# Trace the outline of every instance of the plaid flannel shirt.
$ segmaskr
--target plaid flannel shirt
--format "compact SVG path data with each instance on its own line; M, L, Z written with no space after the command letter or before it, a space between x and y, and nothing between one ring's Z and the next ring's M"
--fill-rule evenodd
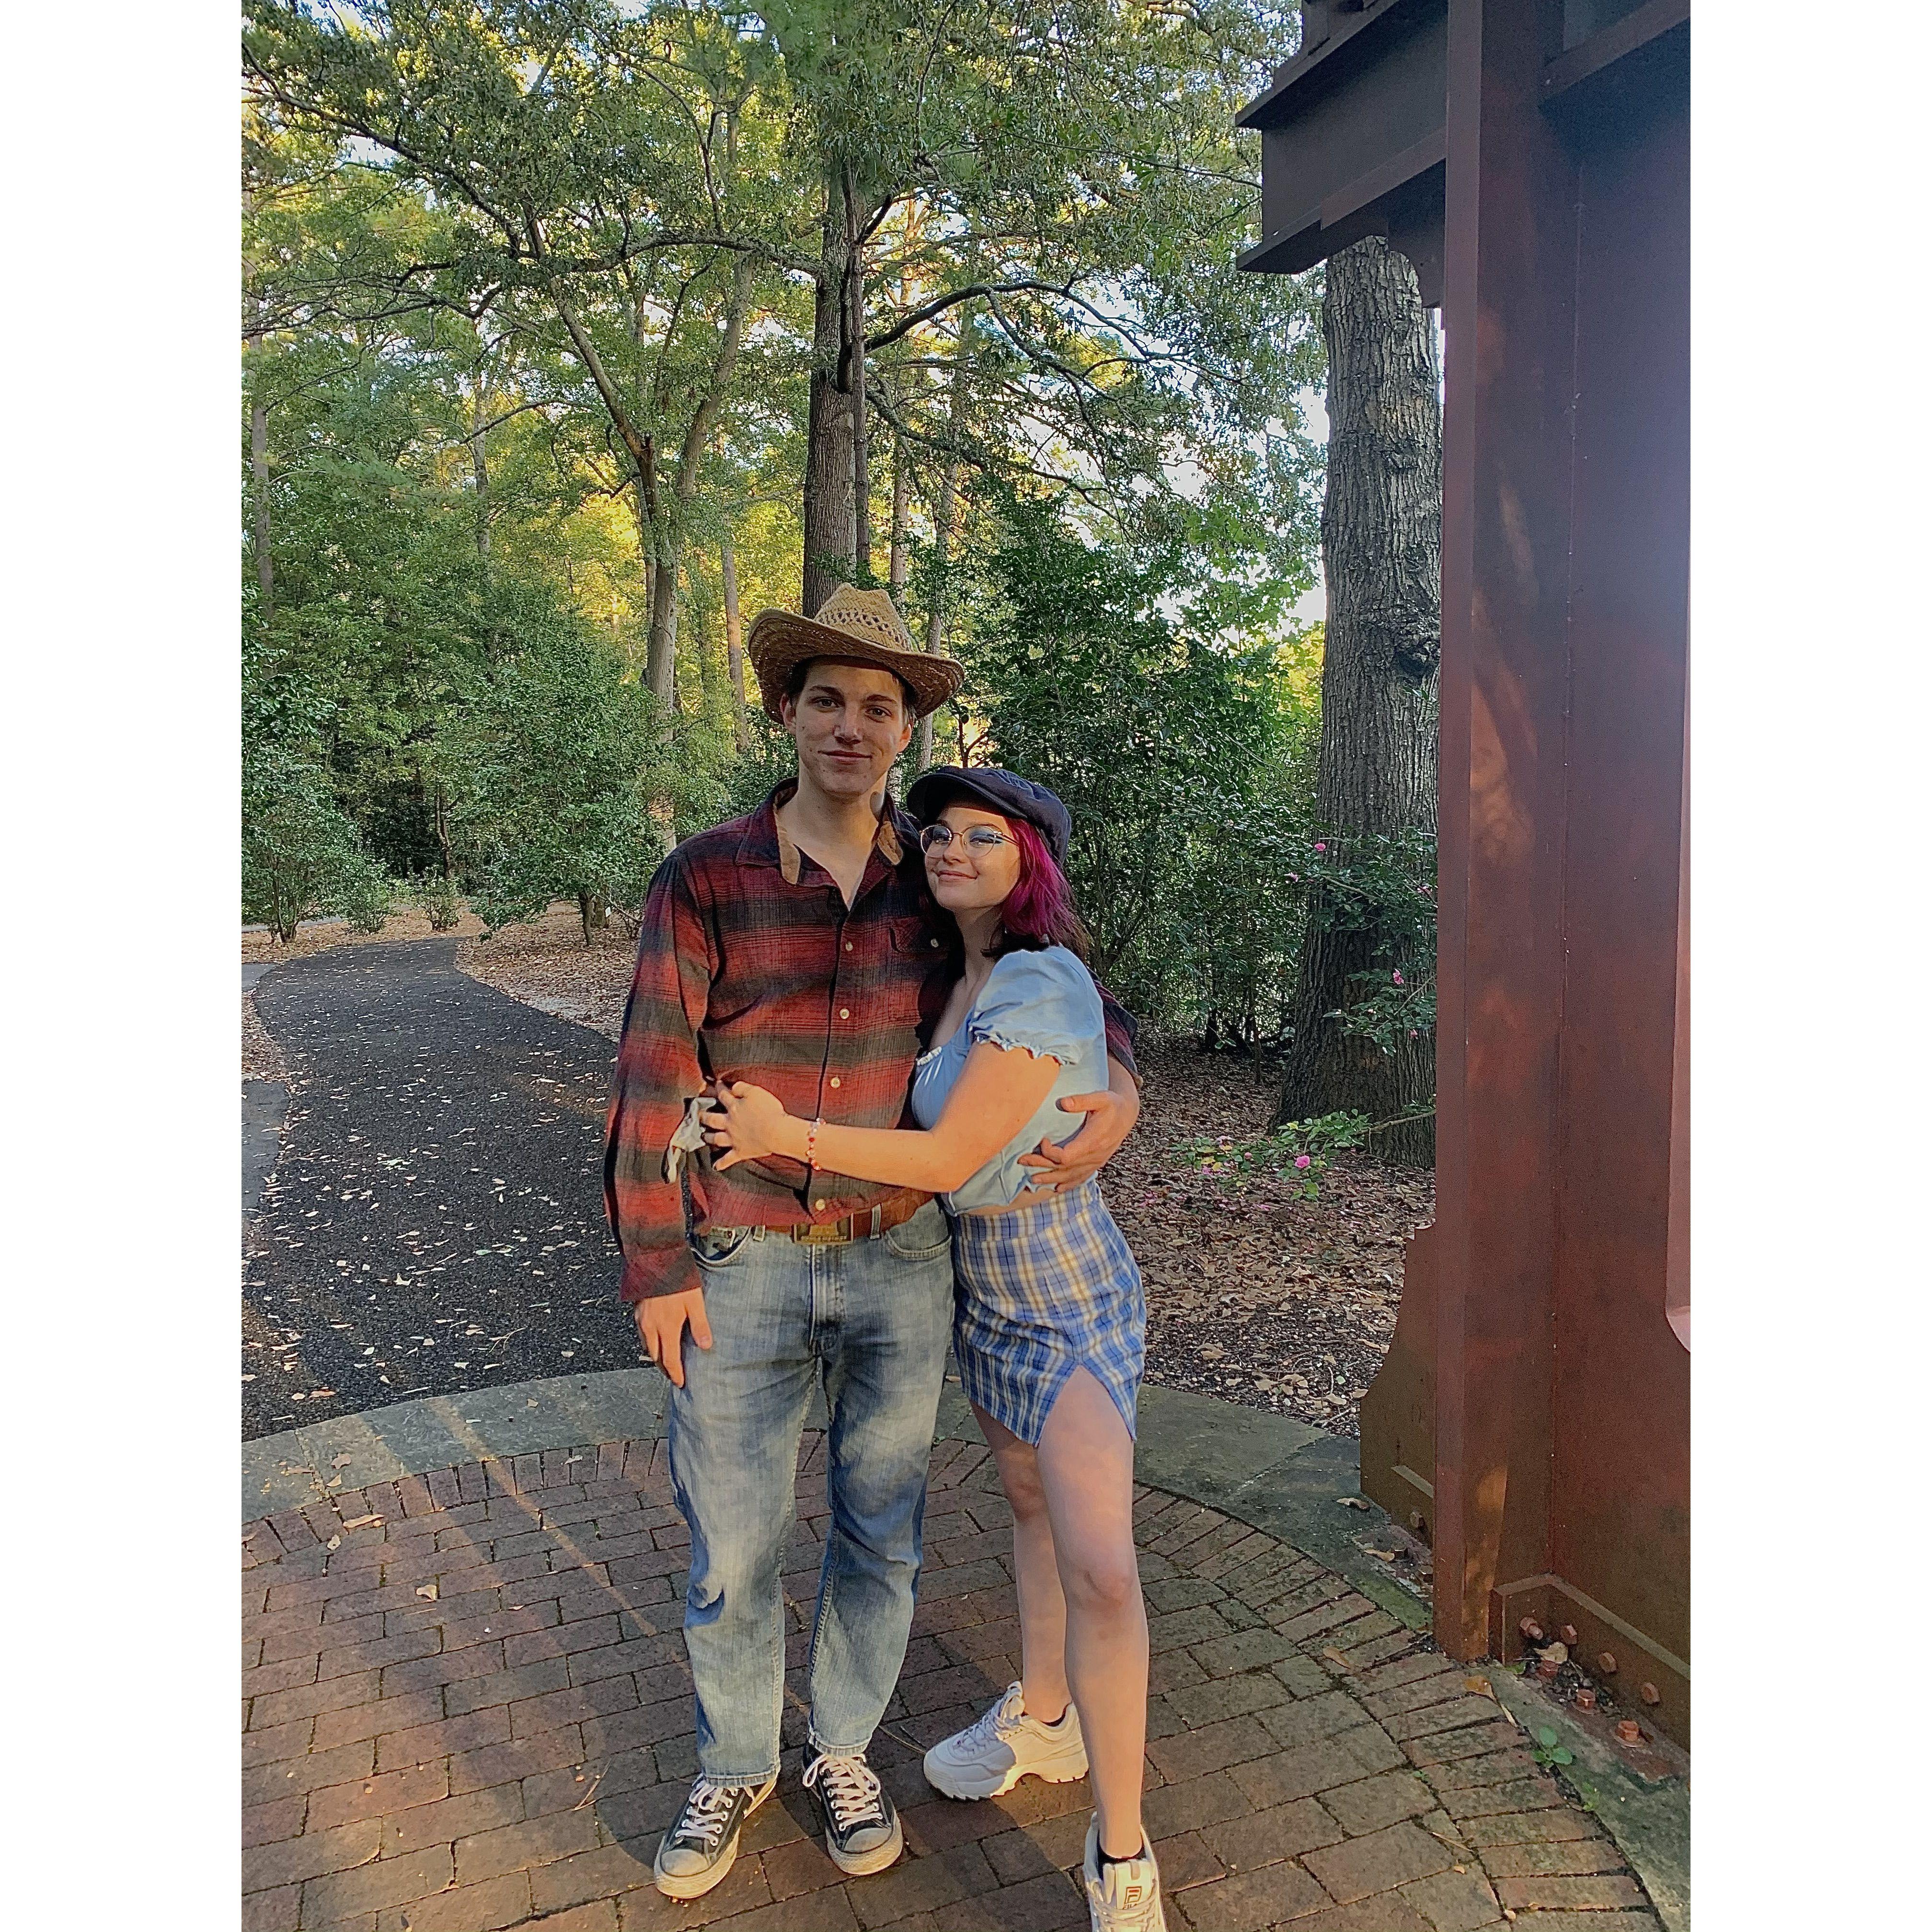
M754 812L685 840L658 868L647 894L608 1118L604 1173L607 1215L623 1256L621 1293L627 1303L699 1286L688 1243L684 1186L690 1188L691 1226L784 1227L834 1221L904 1192L893 1186L806 1169L802 1162L774 1157L715 1172L708 1149L693 1157L681 1182L665 1178L664 1153L690 1100L712 1079L752 1082L771 1090L794 1116L868 1128L910 1127L910 1077L960 968L951 924L930 901L913 820L886 800L875 844L849 910L836 880L782 832L775 814L796 787L788 781ZM1104 994L1108 1053L1132 1070L1133 1020Z

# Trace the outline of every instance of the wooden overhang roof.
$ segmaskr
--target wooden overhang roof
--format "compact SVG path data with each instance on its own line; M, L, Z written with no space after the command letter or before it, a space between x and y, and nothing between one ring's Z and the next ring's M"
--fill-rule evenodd
M1262 238L1237 259L1243 269L1299 273L1369 234L1382 235L1415 260L1426 301L1439 302L1444 185L1449 0L1305 0L1301 48L1237 120L1263 136ZM1551 0L1540 104L1556 121L1586 130L1649 86L1653 68L1687 59L1690 0Z

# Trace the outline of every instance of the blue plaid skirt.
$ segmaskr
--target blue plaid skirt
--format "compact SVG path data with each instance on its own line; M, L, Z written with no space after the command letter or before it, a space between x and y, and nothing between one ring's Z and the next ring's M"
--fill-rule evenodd
M1094 1179L1073 1190L1039 1196L1034 1204L997 1215L954 1216L955 1348L967 1396L1028 1444L1036 1444L1054 1401L1076 1367L1086 1367L1112 1399L1131 1437L1135 1433L1137 1394L1144 1364L1146 1310L1141 1273Z

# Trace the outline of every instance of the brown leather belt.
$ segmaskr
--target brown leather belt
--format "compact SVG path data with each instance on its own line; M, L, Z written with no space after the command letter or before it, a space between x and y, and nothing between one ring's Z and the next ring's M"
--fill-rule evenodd
M796 1226L788 1230L793 1241L817 1245L844 1244L860 1239L874 1238L890 1229L906 1222L934 1196L918 1190L907 1190L866 1210L859 1211L831 1222Z

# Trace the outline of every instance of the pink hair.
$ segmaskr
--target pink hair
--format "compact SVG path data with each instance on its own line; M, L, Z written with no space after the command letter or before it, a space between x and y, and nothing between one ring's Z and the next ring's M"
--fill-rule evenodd
M1006 821L1019 853L1018 880L1000 908L1000 924L1007 941L1027 945L1065 945L1085 957L1088 944L1087 933L1074 908L1070 888L1040 832L1028 820L1013 816Z

